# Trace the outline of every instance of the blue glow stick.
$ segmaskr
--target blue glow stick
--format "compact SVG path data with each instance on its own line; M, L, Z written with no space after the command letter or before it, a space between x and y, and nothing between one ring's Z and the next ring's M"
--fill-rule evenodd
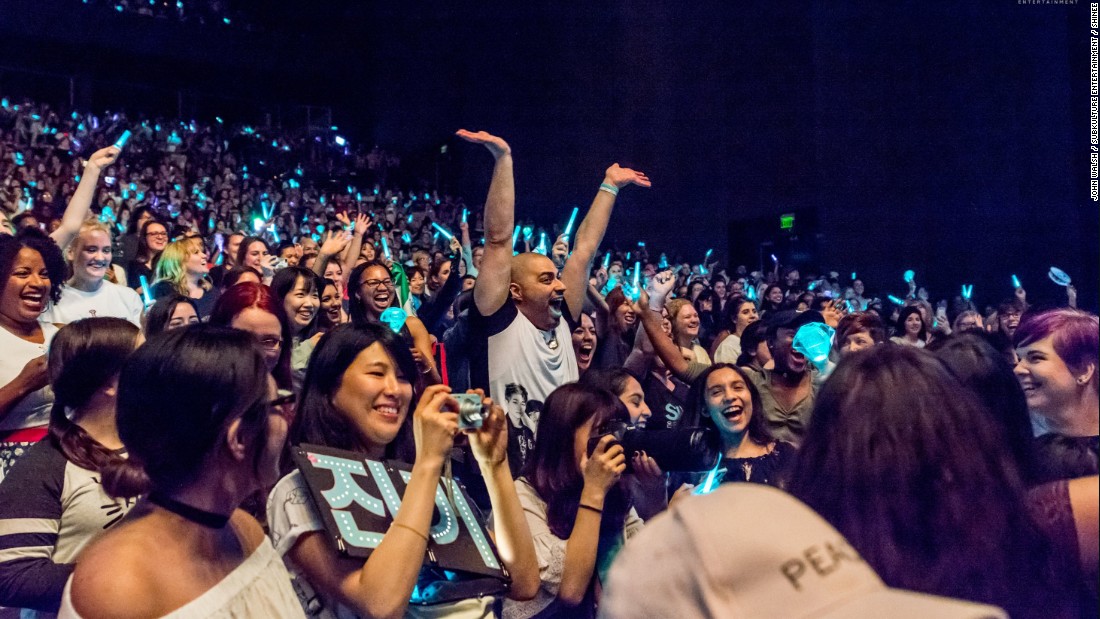
M906 283L913 283L915 276L915 271L911 270L906 270L903 274L903 278Z
M757 296L756 287L750 283L745 289L746 294L746 298L750 300L756 300Z
M639 282L641 269L640 266L640 262L636 261L634 266L633 281L632 285L635 291L640 291L640 286Z
M533 235L534 230L532 226L523 226L522 231L523 237L525 241L530 241Z
M1014 274L1012 276L1012 282L1014 289L1018 289L1022 287L1020 281L1017 276Z
M467 208L464 207L462 211L461 220L462 223L466 223L468 222L467 215L468 217L468 212Z
M563 234L566 240L569 238L576 218L579 212L579 207L574 207Z
M439 233L445 237L448 241L453 239L454 235L448 231L443 227L439 224L435 222L432 222L432 227L434 227Z
M540 240L535 250L535 253L546 255L548 251L546 240L546 236L545 232L540 232Z
M392 255L388 243L387 238L383 235L381 239L384 257L388 260L392 260Z
M901 299L893 295L888 295L888 299L893 303L900 306L904 306L904 301Z
M277 232L275 223L273 222L269 225L269 229L273 238L276 243L280 243L281 240Z
M658 267L663 269L668 267L669 265L666 253L661 253L659 260Z
M405 244L409 244L412 242L412 238L409 232L405 231L402 235L402 240Z
M693 491L693 494L698 495L705 495L711 493L717 488L720 474L725 472L725 469L721 468L721 462L719 461L707 474L702 484Z
M1057 267L1051 266L1048 272L1048 277L1053 282L1062 287L1068 287L1071 283L1071 279L1069 275Z
M605 253L603 261L603 265L602 265L604 270L608 270L610 265L611 257L611 252L609 251Z
M713 252L713 249L708 249L705 254L704 263L708 262Z
M857 274L856 272L852 272L851 274L851 278L853 281L857 279Z
M779 260L776 256L775 254L771 254L771 256L770 256L773 262L777 265L779 264Z
M971 298L973 290L973 285L967 285L963 284L961 292L964 299L969 301Z
M130 138L132 134L130 130L125 130L114 144L114 148L115 147L121 150L126 144Z
M140 275L139 278L144 298L145 304L147 307L153 303L153 297L150 286L147 279L146 275Z
M520 225L516 225L513 234L512 239L512 243L513 249L518 241L518 240L521 229Z
M411 224L412 223L414 218L414 214L412 213L410 213L407 218L407 223Z

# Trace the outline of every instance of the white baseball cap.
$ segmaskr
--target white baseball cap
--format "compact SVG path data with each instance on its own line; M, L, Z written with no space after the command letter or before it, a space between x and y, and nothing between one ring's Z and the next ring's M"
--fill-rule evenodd
M812 509L780 490L756 483L725 484L709 495L687 497L651 521L640 533L628 542L612 568L600 604L599 616L606 619L693 618L880 618L1007 619L1007 614L999 608L977 603L888 588L845 538Z

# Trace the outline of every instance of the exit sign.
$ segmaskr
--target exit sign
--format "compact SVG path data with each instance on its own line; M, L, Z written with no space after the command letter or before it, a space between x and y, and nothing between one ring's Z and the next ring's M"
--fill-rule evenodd
M792 212L788 214L782 214L780 217L780 230L792 230L795 222L795 216Z

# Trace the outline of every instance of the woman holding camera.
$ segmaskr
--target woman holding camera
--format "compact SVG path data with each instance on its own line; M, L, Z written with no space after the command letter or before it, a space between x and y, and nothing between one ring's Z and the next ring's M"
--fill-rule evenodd
M547 397L538 425L538 441L516 486L534 541L542 583L535 598L528 602L508 602L503 613L507 618L595 617L601 580L625 541L641 530L643 523L631 506L628 493L620 480L626 469L626 458L622 447L609 435L598 437L598 430L609 421L627 421L629 416L623 404L608 391L573 383L558 388Z
M357 452L372 460L395 459L413 463L411 473L392 525L366 561L342 557L325 534L320 514L308 494L301 472L293 471L279 482L269 496L267 511L270 531L276 547L294 574L300 600L311 617L496 616L497 601L491 596L461 599L432 606L410 605L412 595L444 587L431 569L422 569L440 480L459 432L459 405L447 386L435 385L425 388L409 418L419 375L411 351L386 327L375 324L359 326L344 323L322 337L313 353L290 435L290 444L308 443ZM537 566L532 542L510 474L506 451L507 431L503 410L486 397L482 400L484 420L480 429L465 430L489 492L495 545L513 580L508 595L520 599L533 597L537 586Z

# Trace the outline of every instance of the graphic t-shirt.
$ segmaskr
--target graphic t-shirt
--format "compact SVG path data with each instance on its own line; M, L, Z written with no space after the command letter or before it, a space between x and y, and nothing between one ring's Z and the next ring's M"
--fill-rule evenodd
M51 305L43 315L43 319L53 323L66 324L85 318L96 317L115 317L127 320L140 328L144 302L134 290L103 280L100 286L95 292L87 292L63 284L60 302Z
M563 305L563 317L552 331L541 331L523 315L510 298L491 316L483 316L472 303L469 311L470 381L472 387L485 389L489 396L507 412L509 419L509 460L514 477L519 473L533 444L538 417L547 396L556 388L579 379L576 357L572 345L570 312Z

